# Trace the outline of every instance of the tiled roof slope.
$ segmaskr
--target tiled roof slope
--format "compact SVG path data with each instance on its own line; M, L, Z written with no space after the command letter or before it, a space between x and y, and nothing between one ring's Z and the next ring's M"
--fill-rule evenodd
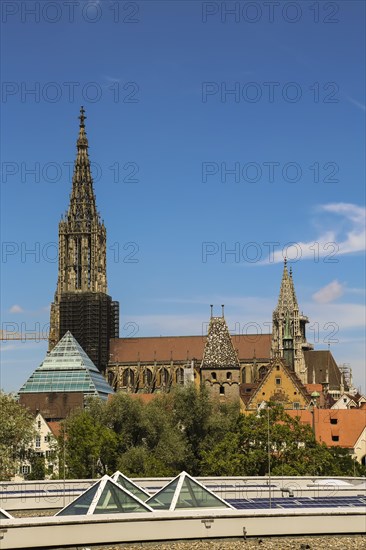
M315 384L321 384L326 382L326 371L328 368L329 384L329 388L330 390L339 388L341 381L341 373L337 364L329 350L320 350L316 351L304 351L304 357L308 375L307 380L309 384L313 383L313 371L315 370Z
M193 359L201 361L203 357L204 347L207 340L207 336L163 336L159 337L125 338L111 339L111 362L132 363L139 361L143 362L164 361L185 361ZM234 335L231 337L234 349L236 349L239 360L243 361L246 360L250 361L255 357L258 359L269 360L271 351L271 334L260 334L258 335Z
M224 317L212 317L209 324L208 333L205 345L201 367L204 368L230 368L239 367L239 361L231 339L229 331Z
M354 448L357 441L366 427L366 409L334 410L336 409L315 409L315 418L314 416L316 438L319 442L323 442L328 446L338 446L346 448ZM299 417L301 423L313 425L312 411L308 410L290 410L286 413L293 417ZM333 440L332 436L338 437L338 440Z

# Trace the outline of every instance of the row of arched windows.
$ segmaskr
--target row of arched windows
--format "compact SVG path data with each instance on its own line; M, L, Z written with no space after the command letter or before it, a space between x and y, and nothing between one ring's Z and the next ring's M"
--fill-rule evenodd
M159 386L161 385L166 386L170 384L173 380L178 384L184 384L184 368L177 368L172 378L172 376L167 368L163 368L157 373L156 378L156 385ZM133 387L138 380L138 375L132 368L128 368L123 371L122 378L122 387ZM145 368L142 372L142 379L140 379L140 383L147 386L151 385L153 381L153 373L151 369Z

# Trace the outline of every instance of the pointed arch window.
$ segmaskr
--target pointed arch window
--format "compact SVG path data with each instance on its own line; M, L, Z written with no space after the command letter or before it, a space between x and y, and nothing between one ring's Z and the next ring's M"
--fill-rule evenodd
M152 381L152 373L150 369L148 368L146 368L144 372L144 381L145 385L150 385Z
M258 373L259 371L259 379L261 380L265 377L266 373L266 368L267 367L264 366L260 367Z
M163 368L161 372L161 381L162 385L168 385L170 376L169 377L169 373L168 369L164 368Z
M127 368L123 373L123 378L122 382L124 387L130 387L134 385L135 378L133 370L129 368Z
M182 385L184 384L184 372L183 368L178 368L176 371L176 383Z

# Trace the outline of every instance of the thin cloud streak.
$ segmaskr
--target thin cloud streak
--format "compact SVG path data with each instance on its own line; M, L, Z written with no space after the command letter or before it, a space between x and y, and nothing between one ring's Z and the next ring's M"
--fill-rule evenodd
M351 224L350 230L346 231L344 236L340 236L340 230L341 224L337 221L337 229L332 229L328 230L313 240L296 242L293 247L297 255L296 260L300 259L314 259L314 254L317 257L324 257L334 261L340 255L363 252L366 250L366 236L365 223L366 209L350 203L332 203L319 206L318 211L325 212L342 216L344 221ZM256 265L266 265L283 262L283 250L275 250L271 256L264 260L257 263ZM291 262L292 251L288 258Z

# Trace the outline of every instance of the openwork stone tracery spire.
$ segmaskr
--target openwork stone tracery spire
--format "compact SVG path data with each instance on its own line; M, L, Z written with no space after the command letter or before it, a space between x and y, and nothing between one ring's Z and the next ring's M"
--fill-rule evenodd
M54 301L51 306L51 314L49 347L50 351L68 329L71 332L101 371L107 367L109 349L109 338L118 336L118 303L112 302L107 293L106 258L106 229L97 210L88 151L89 146L85 128L85 110L81 106L79 118L79 131L77 141L77 151L73 175L69 207L59 224L59 259L57 288Z
M295 291L291 267L289 272L287 268L287 261L285 258L283 272L278 302L273 314L272 341L272 357L282 357L286 363L299 377L304 384L307 378L303 352L314 347L306 341L305 327L308 322L308 318L300 313Z
M85 111L81 106L79 133L77 141L77 155L75 160L69 209L64 219L59 223L59 268L57 292L83 291L100 292L107 292L106 263L106 230L97 211L90 165L88 154L88 142L85 129Z

